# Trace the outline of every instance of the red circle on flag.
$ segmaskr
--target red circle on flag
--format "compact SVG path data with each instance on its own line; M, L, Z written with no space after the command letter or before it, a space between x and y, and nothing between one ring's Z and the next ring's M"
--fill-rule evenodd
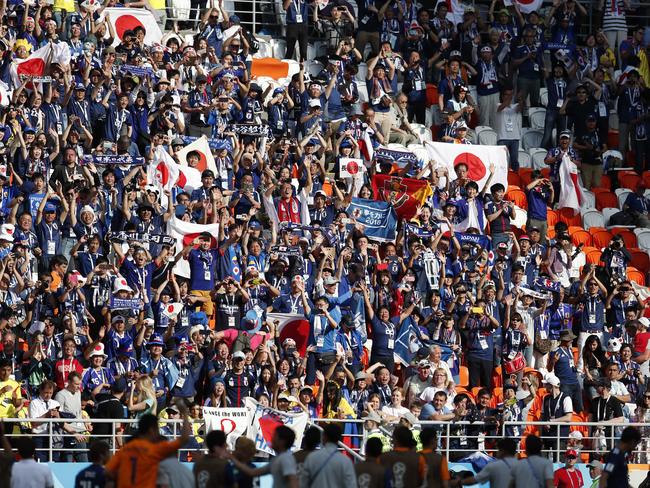
M523 5L531 4L536 0L517 0L519 4L525 4Z
M34 57L23 62L18 65L16 69L18 75L27 75L40 76L44 73L45 67L45 59L38 57Z
M196 153L198 153L200 158L197 167L198 170L202 172L208 169L207 158L205 154L202 152L197 150Z
M309 332L309 328L310 326L308 320L297 318L284 324L280 333L280 342L282 342L288 338L292 338L296 343L296 347L300 354L304 356L308 344Z
M359 171L359 167L357 162L355 161L351 161L347 163L347 171L352 175L354 175L358 173Z
M138 27L145 27L135 16L126 14L122 15L115 20L115 30L120 40L122 40L124 32L128 30L132 30Z
M460 153L454 160L453 165L454 169L458 164L466 164L468 168L468 178L474 181L478 182L483 179L486 175L486 166L479 157L473 154L469 153Z

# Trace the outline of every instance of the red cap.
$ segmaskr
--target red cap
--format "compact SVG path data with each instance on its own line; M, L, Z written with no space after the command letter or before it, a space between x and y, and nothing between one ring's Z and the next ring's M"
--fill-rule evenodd
M577 458L578 456L578 454L576 450L572 449L568 449L565 454L566 457L573 457Z

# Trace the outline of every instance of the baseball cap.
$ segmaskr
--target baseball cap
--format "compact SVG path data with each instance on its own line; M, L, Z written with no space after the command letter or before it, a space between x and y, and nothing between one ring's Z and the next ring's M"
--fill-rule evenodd
M242 359L243 361L246 357L245 355L242 351L238 351L234 353L233 352L232 358L233 360L238 359Z
M576 450L572 449L568 449L565 453L565 457L570 458L577 458L578 456L578 454Z
M330 276L330 277L325 278L324 283L325 286L327 286L339 283L339 280L334 277Z
M423 368L427 368L431 366L430 362L426 359L425 359L418 361L418 368L423 369Z
M590 468L603 469L603 465L600 461L596 460L592 460L594 461L591 461L586 465Z
M579 431L573 431L569 434L569 438L571 439L578 440L582 440L583 438L583 434Z
M560 385L560 381L558 377L554 374L550 373L545 377L544 381L552 386L559 387Z
M571 131L565 130L561 132L559 136L560 139L565 138L571 138Z

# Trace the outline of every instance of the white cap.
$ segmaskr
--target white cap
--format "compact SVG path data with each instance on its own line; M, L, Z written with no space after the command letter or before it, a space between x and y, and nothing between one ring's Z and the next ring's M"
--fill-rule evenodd
M80 214L82 214L86 212L89 212L95 215L95 211L90 205L86 205L81 208Z
M551 373L550 373L544 378L544 382L551 385L552 386L556 387L560 387L560 380L555 374Z
M313 98L308 101L309 107L321 107L321 103L319 99L317 98Z
M129 286L125 278L118 278L114 283L113 290L113 294L115 294L121 291L124 291L133 292L133 291Z
M90 354L90 357L101 356L105 358L107 357L107 356L104 351L104 346L102 343L98 343Z
M583 434L579 431L573 431L569 434L569 438L571 439L578 440L582 440L583 438Z
M0 240L4 240L9 242L13 242L14 241L14 237L15 227L13 224L3 224L0 228Z

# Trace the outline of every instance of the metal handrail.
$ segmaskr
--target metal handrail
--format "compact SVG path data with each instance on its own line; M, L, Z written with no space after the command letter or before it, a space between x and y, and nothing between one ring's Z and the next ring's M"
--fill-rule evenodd
M605 424L597 422L520 422L506 421L498 424L494 423L459 421L422 421L418 423L421 427L434 426L446 434L441 436L442 442L442 452L448 457L450 453L450 441L463 437L475 442L496 440L505 437L507 427L519 427L523 431L528 427L557 427L556 431L550 435L541 433L540 437L544 440L553 440L553 447L544 452L551 454L555 459L559 459L562 453L562 441L567 439L561 435L561 427L595 427L604 428L608 447L613 446L617 436L617 430L630 426L634 426L644 430L650 430L650 423L633 423ZM7 437L42 436L72 438L75 434L54 432L54 424L67 423L73 423L112 424L111 433L104 436L98 436L91 433L89 437L96 439L109 439L113 453L117 450L118 441L126 435L116 429L116 424L131 425L137 424L138 419L109 419L57 418L53 419L37 418L5 418L5 425L27 423L32 421L49 424L46 432L37 434L23 433L15 434L7 432ZM327 423L354 424L360 425L362 429L360 434L343 436L348 439L357 438L366 441L366 432L363 428L364 421L360 419L333 419L317 418L310 420L310 424L319 427L318 424ZM490 430L494 431L494 435L466 435L460 436L452 434L452 429L460 425L470 425L474 427L487 426ZM172 438L179 437L179 427L183 421L179 419L159 419L160 423L172 426ZM54 452L82 452L86 450L55 448L50 441L48 451L48 458L52 461ZM356 450L340 442L339 448L358 460L364 459ZM582 453L597 453L602 451L583 448ZM583 439L587 441L599 438L587 434ZM192 419L192 423L203 423L203 419ZM181 452L193 452L197 449L180 449Z

